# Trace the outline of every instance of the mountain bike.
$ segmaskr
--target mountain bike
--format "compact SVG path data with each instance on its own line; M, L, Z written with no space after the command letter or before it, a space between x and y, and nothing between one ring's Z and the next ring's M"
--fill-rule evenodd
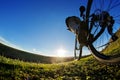
M120 1L118 0L88 0L86 8L84 5L80 6L79 10L80 12L80 17L72 16L66 18L66 23L68 30L74 33L76 37L75 40L75 46L74 53L75 59L77 58L76 54L76 50L80 50L78 58L79 61L82 55L82 51L84 45L85 46L90 50L92 54L95 58L103 63L119 63L120 61L120 51L118 50L115 51L114 47L110 46L111 44L116 42L119 39L117 35L116 36L118 29L119 31L120 15L120 11L119 13L120 5ZM79 49L77 46L78 44L76 43L79 43ZM87 0L83 0L85 1ZM119 44L118 45L119 47ZM109 47L111 48L108 48Z

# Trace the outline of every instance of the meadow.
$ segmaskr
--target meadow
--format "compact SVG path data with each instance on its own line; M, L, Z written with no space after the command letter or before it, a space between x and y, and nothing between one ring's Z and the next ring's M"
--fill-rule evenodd
M120 64L104 64L96 60L92 55L82 58L80 61L74 60L66 62L56 63L44 63L32 62L21 60L8 58L1 55L0 58L0 80L119 80L120 74ZM110 54L114 52L119 52L116 54L119 54L120 50L120 45L117 44L120 44L120 38L117 41L111 44L105 50L103 50L109 52L106 54ZM116 34L120 37L120 31Z
M0 56L0 80L97 80L118 80L120 75L120 66L119 64L115 65L109 65L103 64L98 61L91 56L87 57L88 58L83 58L79 61L73 61L61 63L50 64L36 63L25 62L8 58L6 58L2 56Z

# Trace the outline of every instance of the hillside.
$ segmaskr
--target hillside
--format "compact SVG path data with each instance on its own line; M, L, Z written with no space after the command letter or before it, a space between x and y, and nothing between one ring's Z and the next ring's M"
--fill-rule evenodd
M24 51L17 49L14 48L9 46L2 43L0 43L0 55L4 56L8 58L16 59L28 62L44 63L56 63L70 61L74 59L71 57L53 57L41 55L39 55L32 53Z
M117 36L119 37L118 40L112 43L103 50L109 55L110 54L111 56L112 53L120 53L120 28L116 33ZM111 41L111 40L110 39L110 41ZM113 54L113 55L114 55L115 54Z
M0 56L0 80L119 80L120 74L120 64L112 65L103 64L95 59L93 56L88 56L90 57L83 58L79 61L73 61L61 63L49 64L35 63L25 62ZM106 54L111 54L111 52L119 52L120 50L120 45L119 47L120 41L120 29L117 33L117 34L119 37L119 39L115 42L110 44L104 51L109 50L109 53ZM118 46L115 45L119 44L118 45Z

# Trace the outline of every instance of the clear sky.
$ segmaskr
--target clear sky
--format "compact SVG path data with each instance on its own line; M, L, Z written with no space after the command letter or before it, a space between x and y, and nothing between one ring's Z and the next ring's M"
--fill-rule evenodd
M68 51L67 52L68 54L73 55L74 43L74 34L66 30L67 29L65 23L65 18L69 16L73 16L74 15L79 16L79 12L80 0L0 0L0 34L1 38L23 49L30 51L40 52L40 54L47 55L54 55L56 54L56 50L60 48L63 48Z
M25 50L34 52L38 52L39 54L51 56L56 56L56 51L61 48L62 48L66 50L66 54L67 56L71 56L73 55L74 45L74 34L66 30L67 28L65 24L65 18L69 16L79 16L79 9L80 5L85 5L86 2L87 4L87 0L0 0L0 37L1 39L17 46Z

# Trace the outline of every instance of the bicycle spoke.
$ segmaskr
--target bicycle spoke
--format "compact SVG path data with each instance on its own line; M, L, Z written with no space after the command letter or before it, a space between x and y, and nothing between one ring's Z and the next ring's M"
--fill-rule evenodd
M101 45L95 48L107 47L105 46L107 46L111 43L113 43L111 42L113 41L109 42L105 44Z
M110 8L112 4L113 0L109 0L111 1L109 3L106 11L108 11Z
M93 5L94 9L92 10L96 10L97 8L96 0L93 2L94 7Z
M104 4L104 0L100 0L100 8L103 12Z
M110 43L114 42L118 39L118 35L117 37L116 33L118 30L120 26L119 27L120 23L120 14L116 14L120 12L119 11L120 1L118 0L86 0L88 1L87 4L83 4L83 6L87 5L86 6L85 9L86 7L85 15L82 16L80 17L82 20L78 22L86 22L83 24L85 25L79 24L80 25L79 29L82 30L81 28L86 26L83 26L86 25L87 25L87 30L85 29L87 33L88 34L84 36L85 38L84 37L85 44L79 40L82 39L81 36L76 37L78 38L79 45L85 46L89 48L91 50L94 57L103 62L112 63L120 62L120 56L118 57L105 56L108 55L105 53L110 53L110 52L114 54L114 48L111 47L113 47ZM84 7L81 7L80 8L81 16L82 14L82 8L84 9ZM77 51L76 53L76 51L77 49L75 45L75 58L76 56ZM80 52L78 53L82 53L82 47L80 47ZM87 1L82 0L81 3L85 3ZM120 47L118 43L117 48L118 46ZM81 56L81 55L82 54L78 55ZM88 29L89 27L89 31ZM80 33L79 34L80 36ZM79 58L80 60L80 57Z
M94 57L95 57L101 61L110 63L114 62L112 63L116 62L120 62L120 57L116 56L118 57L110 57L111 53L109 56L105 56L112 51L111 48L113 46L109 47L111 44L109 43L112 43L117 40L115 40L116 36L115 38L114 33L116 33L117 32L119 28L117 27L120 27L119 25L120 23L120 14L116 14L119 12L120 1L118 0L99 0L99 3L98 0L93 0L93 4L94 3L92 6L91 11L92 9L91 14L94 14L92 18L89 19L91 20L90 23L93 21L94 21L93 24L94 24L93 27L91 23L92 28L91 30L91 34L93 34L94 38L92 40L92 45L90 44L89 46L91 50L93 53ZM103 54L101 56L101 50ZM110 21L114 21L113 23ZM111 18L112 16L113 18L113 19ZM114 54L113 51L112 53ZM95 14L95 18L94 16ZM116 11L113 11L114 10ZM112 25L114 26L111 26Z
M116 18L120 17L120 13L119 15L113 17Z
M110 8L109 8L108 12L109 11L115 8L116 7L120 6L120 2L118 3L115 5L114 5Z
M97 26L93 34L96 34L98 31L99 26Z

